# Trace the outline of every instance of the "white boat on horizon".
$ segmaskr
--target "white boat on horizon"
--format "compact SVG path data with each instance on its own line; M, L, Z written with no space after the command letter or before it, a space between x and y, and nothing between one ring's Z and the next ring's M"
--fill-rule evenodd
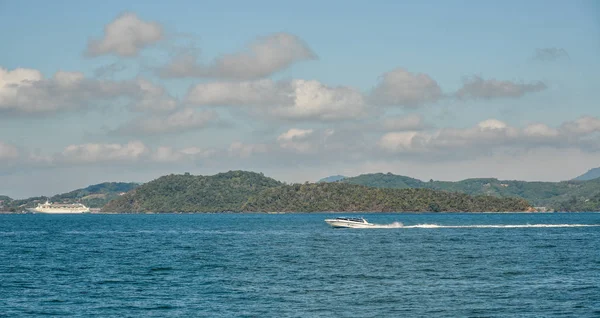
M71 203L73 204L65 203L54 203L47 201L42 204L38 204L38 206L34 208L28 209L31 212L37 213L58 214L72 214L89 213L91 209L80 203Z
M367 220L361 217L338 217L334 219L325 219L325 222L335 228L370 228L375 226L375 225L367 222Z

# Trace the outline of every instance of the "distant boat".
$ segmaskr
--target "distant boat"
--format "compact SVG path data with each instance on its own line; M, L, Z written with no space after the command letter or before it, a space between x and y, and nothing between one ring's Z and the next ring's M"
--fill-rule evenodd
M338 217L334 219L325 219L325 222L335 228L366 228L373 227L375 224L368 223L367 220L361 217Z
M90 209L84 205L80 203L67 204L65 203L52 203L48 201L42 204L38 204L38 206L34 208L28 210L32 212L38 213L59 214L68 214L89 213Z

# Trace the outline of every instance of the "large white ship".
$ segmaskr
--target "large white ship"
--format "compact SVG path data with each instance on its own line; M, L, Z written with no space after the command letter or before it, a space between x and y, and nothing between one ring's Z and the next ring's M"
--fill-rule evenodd
M80 203L69 204L65 203L52 203L47 201L42 204L38 204L37 208L28 209L32 212L38 213L61 214L89 213L90 209L84 205Z

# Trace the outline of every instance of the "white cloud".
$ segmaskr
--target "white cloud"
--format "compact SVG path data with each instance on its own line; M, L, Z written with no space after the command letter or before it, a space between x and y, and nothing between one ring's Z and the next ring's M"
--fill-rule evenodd
M161 25L155 22L149 22L139 19L134 13L126 13L119 16L105 27L103 37L99 39L90 39L87 49L86 54L93 57L108 54L113 54L124 57L136 56L140 50L149 45L160 41L163 37L163 29Z
M277 142L281 148L291 150L295 152L302 153L306 153L314 151L314 146L310 140L306 140L315 132L311 129L299 129L293 128L277 137Z
M31 69L18 69L10 71L0 68L0 110L22 113L31 113L52 112L60 110L80 108L95 101L115 99L123 96L132 95L137 88L130 83L122 83L85 79L83 74L78 72L57 71L52 78L44 79L39 71Z
M278 136L277 140L280 141L289 141L295 139L302 139L312 134L313 133L313 129L299 129L293 128Z
M521 97L528 93L538 92L546 89L548 87L542 82L533 82L528 84L522 83L516 83L509 81L502 81L494 79L485 80L477 75L469 78L464 79L463 87L458 90L454 95L460 99L484 99L507 98L516 98Z
M241 82L223 82L199 84L190 89L186 98L186 102L198 105L208 105L255 106L254 110L267 116L283 119L296 120L320 120L327 121L331 120L354 119L367 115L368 107L359 91L353 88L345 87L330 87L316 81L295 80L282 82L276 82L266 79L257 81Z
M23 114L50 113L59 111L80 109L101 103L116 102L122 99L130 100L132 109L143 111L165 111L174 109L177 102L161 87L141 78L135 80L121 81L101 80L86 78L83 73L60 71L56 72L52 78L45 78L38 70L21 68L10 71L0 67L0 112Z
M437 101L442 98L442 92L437 82L428 75L411 73L401 67L381 75L379 82L371 93L370 98L375 105L390 106L417 107L427 103L432 103Z
M176 57L166 66L160 70L160 74L165 77L197 77L239 79L253 79L265 77L284 69L296 62L315 59L317 58L310 48L297 36L287 33L277 33L258 38L248 45L246 49L240 52L221 56L208 65L199 65L195 55L188 53Z
M119 128L116 132L122 134L146 134L144 135L180 132L195 130L204 128L218 117L216 112L212 111L203 111L199 112L190 108L186 108L174 112L165 117L164 116L152 115L148 117L139 118L132 121Z
M442 129L432 132L419 132L415 131L387 133L381 137L378 144L382 149L393 152L431 152L464 151L464 149L471 149L475 151L481 151L483 146L491 147L504 145L515 141L519 136L519 130L509 126L505 123L495 119L490 119L481 122L472 128L462 129L448 128Z
M112 162L135 162L139 160L150 152L150 149L140 141L133 141L126 144L113 144L91 143L76 145L70 145L65 148L60 155L58 161L61 162L77 164L86 164Z
M20 153L18 149L14 146L10 144L0 141L0 161L17 159L20 155Z
M277 83L269 79L262 80L238 82L213 82L198 84L191 88L187 94L186 101L193 104L200 105L225 106L241 106L245 105L258 106L264 105L269 106L280 104L287 104L291 103L291 96L292 92L288 83L284 82Z
M378 146L385 151L398 153L418 153L460 155L471 155L484 154L489 150L504 148L508 149L519 150L543 147L552 147L557 149L572 148L578 148L588 151L600 150L600 140L597 135L600 131L600 119L593 117L582 117L573 121L566 122L556 129L540 123L534 123L521 128L513 127L499 120L491 119L480 122L475 127L462 129L446 128L433 131L424 131L392 132L385 134L379 139Z
M274 109L275 116L294 120L299 119L335 120L348 119L356 119L365 116L367 112L367 106L360 92L353 88L347 87L331 87L324 85L317 81L296 80L291 82L291 87L293 91L293 103Z
M558 137L560 133L557 129L552 128L544 124L538 123L534 124L532 124L525 127L523 131L524 135L530 137L538 137L543 138L550 137L550 138L554 137Z
M418 132L412 131L408 131L404 132L392 132L384 134L379 140L378 145L383 149L390 151L398 152L403 151L412 151L415 146L413 141L415 137L419 136Z
M596 132L600 132L600 119L596 117L587 116L583 116L573 121L569 121L564 123L561 127L561 129L569 133L580 135L590 134Z

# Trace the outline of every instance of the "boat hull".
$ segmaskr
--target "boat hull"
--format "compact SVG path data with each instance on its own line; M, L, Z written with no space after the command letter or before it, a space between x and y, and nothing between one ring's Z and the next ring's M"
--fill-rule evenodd
M29 209L27 210L34 213L53 214L75 214L90 213L90 209L84 210L39 210L34 208L33 209Z
M326 219L325 222L335 228L371 228L375 225L368 223L361 223L342 220L334 219Z

